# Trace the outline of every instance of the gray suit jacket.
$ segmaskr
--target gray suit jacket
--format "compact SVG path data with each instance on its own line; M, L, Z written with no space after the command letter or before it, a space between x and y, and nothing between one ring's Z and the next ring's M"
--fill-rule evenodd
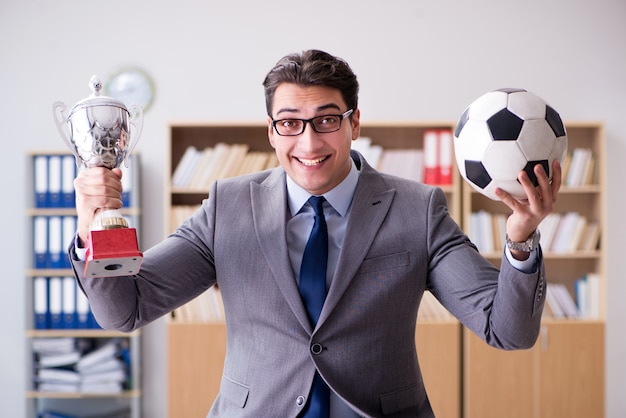
M483 259L447 212L445 196L439 189L378 173L358 155L354 154L360 175L336 272L316 328L312 330L290 265L285 232L288 213L284 170L280 168L216 182L199 210L165 241L146 251L140 274L135 277L88 279L82 278L83 262L73 261L75 272L102 327L130 331L147 324L200 294L218 282L225 305L228 345L220 392L208 417L296 417L301 410L300 402L307 397L316 368L333 390L364 417L433 417L420 371L414 343L416 316L423 291L430 290L459 320L493 346L508 349L531 347L537 339L545 291L544 267L541 257L535 274L525 274L515 269L503 258L501 273ZM321 343L322 353L314 355L310 347Z

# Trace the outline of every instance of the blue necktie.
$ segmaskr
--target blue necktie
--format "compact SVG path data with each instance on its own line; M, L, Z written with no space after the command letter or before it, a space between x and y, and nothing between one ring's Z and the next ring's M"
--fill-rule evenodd
M322 206L324 201L324 197L311 196L308 201L315 210L314 225L304 251L300 272L299 285L300 293L305 305L309 317L313 326L317 323L326 295L326 275L328 252L328 235L326 223ZM329 418L330 389L316 371L309 401L301 418Z

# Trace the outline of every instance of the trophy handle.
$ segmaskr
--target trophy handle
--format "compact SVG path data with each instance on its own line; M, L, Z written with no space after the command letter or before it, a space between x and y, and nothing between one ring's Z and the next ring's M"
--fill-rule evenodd
M66 108L67 108L65 104L61 102L55 102L53 105L53 112L55 124L61 137L66 143L70 149L73 149L73 146L70 140L69 133L66 128L68 123L66 114L65 113Z
M129 145L127 149L126 155L130 155L134 149L141 135L143 126L143 106L133 104L128 107L129 117L129 123L132 127L130 134L130 140ZM129 163L127 158L125 157L124 162L127 168Z

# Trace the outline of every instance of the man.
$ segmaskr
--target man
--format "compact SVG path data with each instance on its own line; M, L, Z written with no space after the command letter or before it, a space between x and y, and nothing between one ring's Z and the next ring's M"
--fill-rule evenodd
M283 57L264 79L268 120L268 136L282 167L242 177L216 181L201 208L166 240L145 252L141 271L134 277L95 279L83 278L82 246L97 207L121 207L120 171L95 168L81 172L75 181L79 225L76 245L69 248L76 274L102 327L130 331L147 324L199 295L212 285L219 284L225 306L228 344L220 392L208 416L239 417L433 417L415 353L414 334L418 308L423 292L429 289L461 322L493 346L505 349L531 348L538 334L546 287L541 248L505 249L500 272L484 259L448 214L442 190L377 172L349 146L360 134L357 79L347 63L322 51L313 50ZM525 172L518 176L528 198L524 203L499 190L497 195L512 211L505 228L511 242L524 242L535 233L538 225L552 210L561 182L560 166L555 162L552 183L538 164L534 169L540 184L535 189ZM323 232L323 258L311 262L308 239ZM316 299L320 281L310 279L321 275L322 302ZM310 196L325 197L309 201Z

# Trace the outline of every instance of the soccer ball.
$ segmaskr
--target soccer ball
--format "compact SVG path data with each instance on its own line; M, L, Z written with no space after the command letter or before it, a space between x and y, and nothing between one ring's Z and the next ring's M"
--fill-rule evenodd
M454 147L456 160L461 176L477 191L494 200L499 200L495 194L495 188L499 187L521 201L527 196L517 178L522 170L526 171L536 187L538 182L532 168L539 163L552 179L552 166L554 159L562 162L567 150L567 134L560 115L542 99L524 89L505 88L489 92L481 96L469 105L461 116L454 133Z

